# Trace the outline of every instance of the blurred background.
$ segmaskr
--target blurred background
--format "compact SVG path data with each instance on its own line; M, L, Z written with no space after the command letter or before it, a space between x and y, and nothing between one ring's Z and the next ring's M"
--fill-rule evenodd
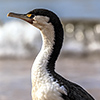
M0 100L18 100L16 99L23 100L21 99L27 100L31 99L31 81L30 79L31 67L35 58L39 51L41 47L42 42L41 40L41 36L39 30L25 22L18 19L12 18L7 18L7 13L11 12L26 13L36 8L45 8L50 10L56 13L60 18L62 22L64 29L65 37L63 46L62 51L56 65L56 71L58 72L66 78L75 82L79 84L88 90L96 99L97 100L99 100L100 96L100 1L98 0L45 0L0 0Z

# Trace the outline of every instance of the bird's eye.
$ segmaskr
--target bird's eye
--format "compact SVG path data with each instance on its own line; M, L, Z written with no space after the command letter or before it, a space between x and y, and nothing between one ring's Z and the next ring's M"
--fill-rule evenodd
M33 18L34 16L34 14L27 14L26 16L29 18Z

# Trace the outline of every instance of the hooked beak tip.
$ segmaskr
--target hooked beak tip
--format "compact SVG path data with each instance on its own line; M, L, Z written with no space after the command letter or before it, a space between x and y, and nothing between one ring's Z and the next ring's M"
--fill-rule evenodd
M7 17L11 16L11 13L9 13L8 12Z
M7 17L15 17L13 15L16 13L11 12L7 14Z
M14 17L18 14L11 12L7 14L7 17Z

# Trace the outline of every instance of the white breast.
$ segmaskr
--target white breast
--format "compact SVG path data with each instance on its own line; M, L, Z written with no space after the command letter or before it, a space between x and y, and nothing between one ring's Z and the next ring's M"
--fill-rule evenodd
M49 74L45 72L45 73L42 74L42 78L40 75L36 77L36 80L34 77L34 80L32 84L32 100L63 100L61 96L61 93L63 93L67 95L66 91L65 93L65 89L62 85L61 88L58 83L53 81L53 78L48 75ZM41 78L38 78L39 77Z

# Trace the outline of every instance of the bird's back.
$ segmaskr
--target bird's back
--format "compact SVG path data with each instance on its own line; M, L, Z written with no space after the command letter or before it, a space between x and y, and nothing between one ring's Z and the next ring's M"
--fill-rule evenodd
M65 79L61 76L59 74L55 73L54 76L54 78L58 80L58 84L59 82L60 86L64 86L64 87L66 91L67 95L62 93L61 94L62 98L65 100L95 100L89 93L80 86L72 82L70 82L70 81Z

